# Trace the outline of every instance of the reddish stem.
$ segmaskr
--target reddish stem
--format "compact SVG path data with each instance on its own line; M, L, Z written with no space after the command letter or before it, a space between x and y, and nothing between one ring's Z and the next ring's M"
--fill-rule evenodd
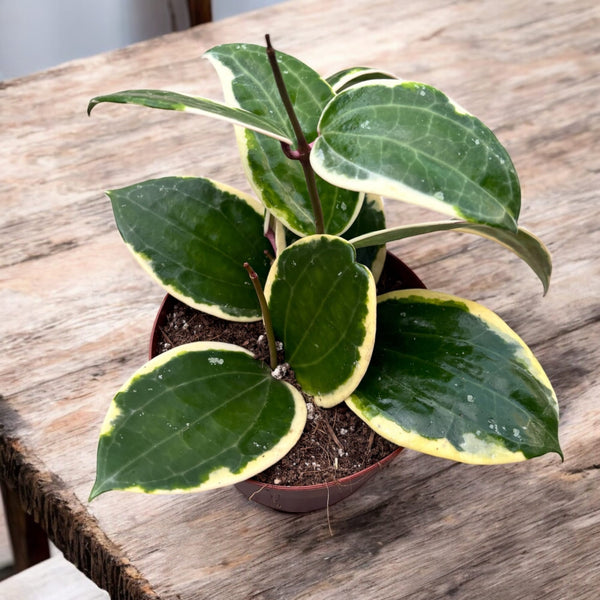
M242 265L247 271L255 289L260 305L268 343L270 359L270 366L273 371L277 366L277 355L275 338L270 313L263 289L257 274L249 264L246 262Z

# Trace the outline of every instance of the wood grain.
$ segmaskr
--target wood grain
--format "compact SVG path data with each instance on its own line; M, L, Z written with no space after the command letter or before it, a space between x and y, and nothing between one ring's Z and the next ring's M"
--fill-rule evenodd
M0 356L0 468L3 477L65 555L116 598L310 600L361 598L426 600L446 598L596 600L600 586L600 356L599 169L598 164L600 68L598 38L600 10L596 1L428 0L421 2L296 0L240 17L209 24L0 84L0 268L3 352ZM532 347L556 388L561 408L561 441L566 458L563 464L553 455L514 466L471 467L407 452L361 492L325 513L293 517L248 504L233 488L189 496L151 497L116 492L85 502L94 478L96 437L109 401L120 385L145 359L149 332L162 292L142 274L118 237L104 190L168 174L206 175L246 190L229 125L190 115L103 104L87 119L86 101L97 94L134 87L157 87L221 98L219 83L201 53L217 43L240 41L261 43L267 31L278 49L294 54L325 74L356 64L372 65L439 87L494 129L513 157L523 186L522 225L537 233L554 254L554 272L550 293L543 299L537 278L512 255L486 241L454 233L434 234L392 246L430 287L481 301L504 317ZM434 216L398 203L388 203L394 225Z

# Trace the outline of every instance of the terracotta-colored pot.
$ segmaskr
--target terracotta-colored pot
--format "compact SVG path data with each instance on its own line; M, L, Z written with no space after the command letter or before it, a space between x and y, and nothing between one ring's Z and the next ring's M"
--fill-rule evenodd
M404 448L399 447L383 459L351 475L335 480L315 485L299 486L291 486L268 484L250 479L234 485L247 499L279 511L300 513L323 509L345 499L356 491L379 471L390 463ZM388 252L380 281L388 278L390 287L385 291L397 289L425 288L424 284L412 270L393 254ZM167 294L161 304L152 329L149 352L151 359L159 353L159 329L177 300Z

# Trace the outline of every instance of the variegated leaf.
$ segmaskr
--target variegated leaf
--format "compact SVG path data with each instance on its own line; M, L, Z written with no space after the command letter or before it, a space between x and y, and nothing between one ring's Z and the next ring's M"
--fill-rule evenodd
M263 234L263 221L262 208L256 200L234 189L204 178L168 177L148 181L108 192L119 231L127 245L142 267L162 285L170 294L194 308L225 319L241 321L255 321L261 318L260 306L253 287L243 266L245 262L250 263L264 282L271 264L264 252L272 248Z
M299 162L286 157L277 141L238 127L236 131L240 153L253 189L268 209L291 230L300 236L315 233L314 218L303 171ZM278 91L264 47L250 44L226 44L210 49L206 54L220 77L227 102L271 121L290 138L294 140L294 133ZM306 139L311 143L317 135L317 125L321 112L333 95L331 88L315 71L294 57L278 52L277 57L287 89ZM362 200L361 194L333 186L317 177L317 184L324 217L325 232L338 235L348 228L358 213Z
M283 342L285 355L304 391L312 395L319 406L329 407L344 401L358 384L367 368L374 343L376 308L376 294L373 276L367 268L355 262L355 251L349 243L337 236L315 235L302 238L284 250L276 259L269 274L265 289L276 337Z
M337 94L350 87L366 81L386 79L396 79L396 76L388 72L366 67L353 67L342 70L327 78L327 81L335 93Z
M429 454L467 463L486 464L520 461L549 452L557 452L562 456L558 440L558 404L552 387L540 364L526 345L497 315L480 305L457 297L426 290L402 290L379 297L377 338L369 370L348 402L349 406L376 431L396 444Z
M500 244L513 252L528 264L543 284L544 294L548 291L552 270L551 255L541 240L523 228L519 228L516 232L480 224L456 221L443 221L439 222L424 223L402 226L376 231L350 238L350 241L358 250L373 245L378 245L419 235L440 231L453 231L475 234Z
M96 105L105 102L131 104L135 104L153 108L193 113L208 116L248 128L283 142L292 143L290 138L285 131L275 125L269 118L260 116L237 107L233 107L208 99L189 96L174 92L158 90L126 90L93 98L88 105L88 116Z
M289 384L275 379L266 365L255 360L250 353L237 346L212 342L199 342L180 346L156 357L139 370L117 393L106 416L99 439L96 480L89 499L114 489L150 493L175 493L200 491L229 485L246 479L262 471L282 458L297 443L306 422L306 405L301 394Z
M513 164L508 154L491 131L479 120L465 112L440 91L426 85L412 82L376 81L350 87L335 97L325 108L319 124L319 134L311 154L311 164L320 176L335 185L410 202L473 222L501 227L516 231L520 205L520 186Z

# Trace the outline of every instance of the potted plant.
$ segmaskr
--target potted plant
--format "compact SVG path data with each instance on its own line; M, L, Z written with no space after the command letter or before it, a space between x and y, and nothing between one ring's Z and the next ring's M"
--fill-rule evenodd
M552 386L530 349L498 316L477 303L437 291L416 288L376 294L387 242L447 229L482 236L513 251L531 267L547 291L551 270L550 253L534 235L519 227L520 185L511 159L492 131L437 89L370 68L351 68L325 79L294 57L274 51L267 35L267 48L249 44L221 44L205 53L222 81L226 103L159 90L128 90L91 99L87 112L101 102L127 103L212 116L234 124L243 165L257 199L207 178L164 177L108 192L119 231L137 260L175 299L220 319L239 322L263 321L268 340L269 365L240 346L210 341L183 344L153 358L128 380L112 400L99 437L97 476L89 499L115 489L156 493L194 492L244 482L279 461L296 444L307 422L307 404L299 388L324 410L344 403L374 431L397 445L452 460L480 464L515 462L561 450L558 441L558 405ZM382 197L430 207L451 219L386 228ZM278 378L282 363L277 344L295 375L297 386Z

